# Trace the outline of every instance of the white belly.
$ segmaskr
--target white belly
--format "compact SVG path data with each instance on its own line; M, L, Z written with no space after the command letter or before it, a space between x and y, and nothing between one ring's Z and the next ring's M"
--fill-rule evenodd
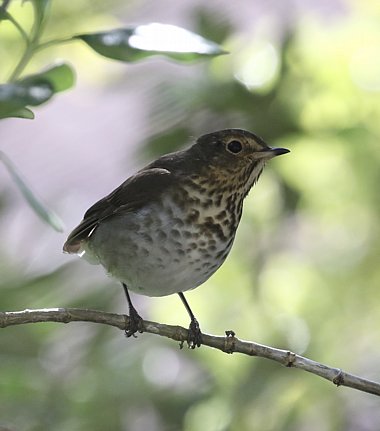
M164 214L156 206L136 213L129 213L122 216L114 216L101 223L90 237L84 249L86 257L103 265L109 274L127 285L130 290L149 296L163 296L192 289L206 281L220 266L224 261L232 245L232 240L228 244L211 235L201 234L196 223L189 225L183 226L181 214Z

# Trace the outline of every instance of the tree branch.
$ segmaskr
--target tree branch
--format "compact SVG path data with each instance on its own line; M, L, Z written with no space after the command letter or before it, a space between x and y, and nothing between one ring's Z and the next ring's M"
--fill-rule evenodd
M298 368L326 379L338 386L345 386L376 395L380 395L380 384L348 373L336 368L330 367L288 351L238 339L232 331L226 331L226 336L217 336L202 334L202 344L229 353L240 353L269 359L288 367ZM124 330L128 328L129 320L128 316L87 309L59 308L52 309L42 309L11 312L0 312L0 328L16 325L43 322L68 323L78 321L106 324ZM188 330L179 326L172 326L143 320L144 332L166 337L180 342L181 347L187 339Z

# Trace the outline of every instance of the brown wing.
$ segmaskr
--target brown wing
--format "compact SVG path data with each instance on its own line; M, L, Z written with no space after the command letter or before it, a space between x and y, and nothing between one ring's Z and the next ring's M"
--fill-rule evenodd
M107 196L100 200L87 210L81 223L72 231L63 247L64 251L70 253L77 253L81 246L81 242L89 237L99 224L105 219L121 212L135 211L142 207L146 202L150 202L158 198L164 190L174 183L173 175L169 170L161 168L151 168L139 172L128 179L116 189Z

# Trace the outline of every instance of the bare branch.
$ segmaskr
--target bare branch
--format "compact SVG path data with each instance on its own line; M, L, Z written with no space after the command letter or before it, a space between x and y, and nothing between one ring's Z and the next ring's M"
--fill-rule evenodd
M248 355L261 357L275 361L287 367L298 368L319 376L332 382L338 386L345 386L376 395L380 395L380 384L348 373L336 368L330 367L288 351L238 339L232 331L226 331L226 336L217 336L202 334L202 344L229 353L240 353ZM0 312L0 328L16 325L43 322L68 323L78 321L105 324L124 330L128 328L129 320L128 316L93 310L66 308L56 308L52 309L42 309L11 312ZM188 330L182 327L162 324L150 321L143 321L144 332L166 337L178 341L182 344L187 340Z

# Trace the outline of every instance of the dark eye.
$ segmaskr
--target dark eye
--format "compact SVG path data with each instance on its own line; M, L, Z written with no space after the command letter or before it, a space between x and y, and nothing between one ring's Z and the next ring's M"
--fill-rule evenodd
M228 143L227 146L228 151L229 151L235 154L239 153L242 149L242 145L241 142L237 141L238 140L233 140Z

